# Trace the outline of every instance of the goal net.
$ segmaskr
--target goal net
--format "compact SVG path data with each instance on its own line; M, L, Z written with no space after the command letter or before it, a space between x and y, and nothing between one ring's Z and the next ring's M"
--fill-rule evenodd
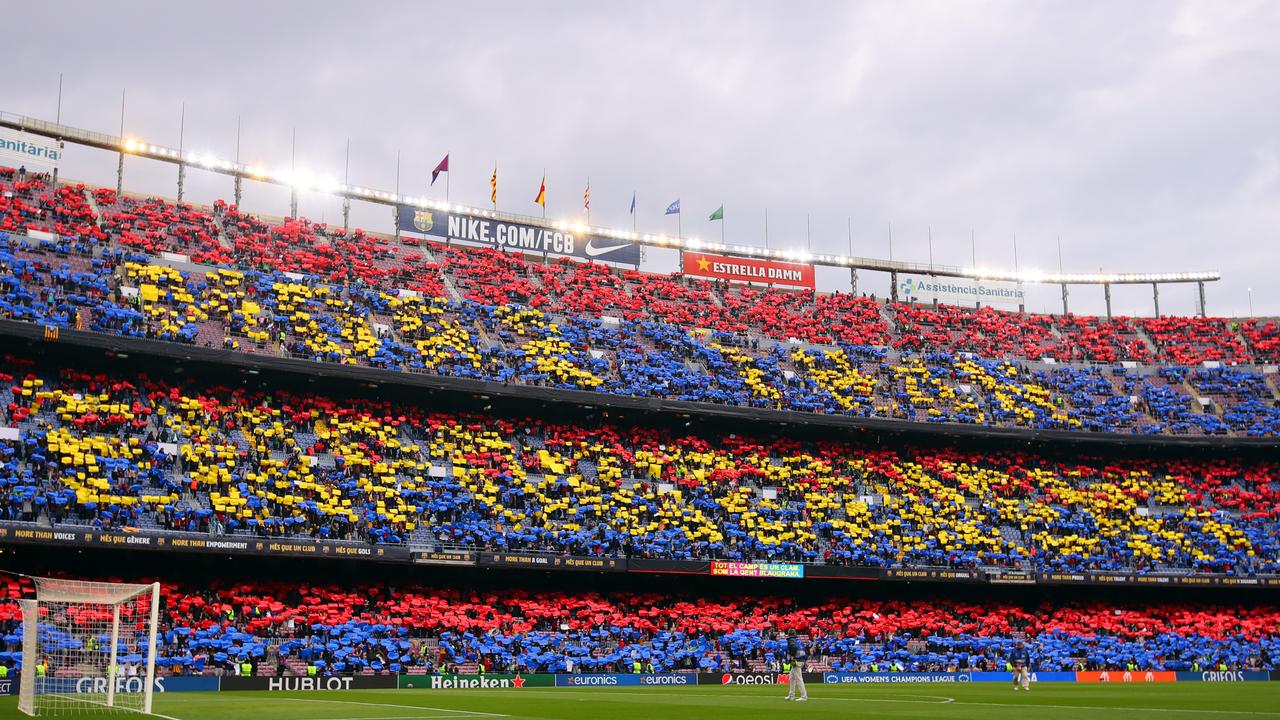
M151 713L160 584L129 584L34 578L37 598L19 601L22 609L22 662L18 709L28 715Z

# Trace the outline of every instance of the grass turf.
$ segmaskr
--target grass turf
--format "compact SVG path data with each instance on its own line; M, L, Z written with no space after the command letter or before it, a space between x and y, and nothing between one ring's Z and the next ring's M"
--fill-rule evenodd
M515 720L622 720L660 718L683 720L809 718L841 717L948 720L962 718L1026 720L1044 719L1242 718L1280 718L1280 683L1111 685L1043 684L1027 692L1014 692L1004 684L985 684L889 686L809 685L809 703L784 702L785 686L583 688L534 688L491 690L382 690L331 692L279 692L175 693L155 696L155 713L176 720L484 720L503 716ZM0 698L0 718L18 718L15 697Z

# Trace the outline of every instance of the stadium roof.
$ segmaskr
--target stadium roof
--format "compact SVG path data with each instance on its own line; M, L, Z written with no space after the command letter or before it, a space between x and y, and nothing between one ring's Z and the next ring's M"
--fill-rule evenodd
M654 233L643 233L613 228L591 227L581 224L471 207L340 182L327 175L291 169L268 168L152 143L143 139L101 133L0 110L0 126L90 147L157 160L250 180L328 194L348 199L393 206L407 205L566 231L589 232L649 246L681 250L708 251L744 257L766 258L818 265L894 273L911 273L934 276L1055 285L1083 285L1201 283L1221 280L1221 273L1214 271L1106 273L1070 273L958 266L829 254L813 254L803 250L763 248Z

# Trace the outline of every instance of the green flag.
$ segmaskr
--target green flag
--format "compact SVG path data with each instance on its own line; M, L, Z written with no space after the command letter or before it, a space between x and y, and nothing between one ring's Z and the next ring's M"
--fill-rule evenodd
M724 215L723 211L724 209L722 204L720 207L709 216L709 221L723 220Z

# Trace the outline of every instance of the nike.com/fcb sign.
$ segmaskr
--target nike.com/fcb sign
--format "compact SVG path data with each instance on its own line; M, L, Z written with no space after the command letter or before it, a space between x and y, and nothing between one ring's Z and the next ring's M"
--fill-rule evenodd
M640 260L640 245L591 233L580 233L505 221L479 218L457 213L400 205L397 211L397 225L401 233L424 235L486 245L501 249L564 257L568 256L624 264L638 264Z

